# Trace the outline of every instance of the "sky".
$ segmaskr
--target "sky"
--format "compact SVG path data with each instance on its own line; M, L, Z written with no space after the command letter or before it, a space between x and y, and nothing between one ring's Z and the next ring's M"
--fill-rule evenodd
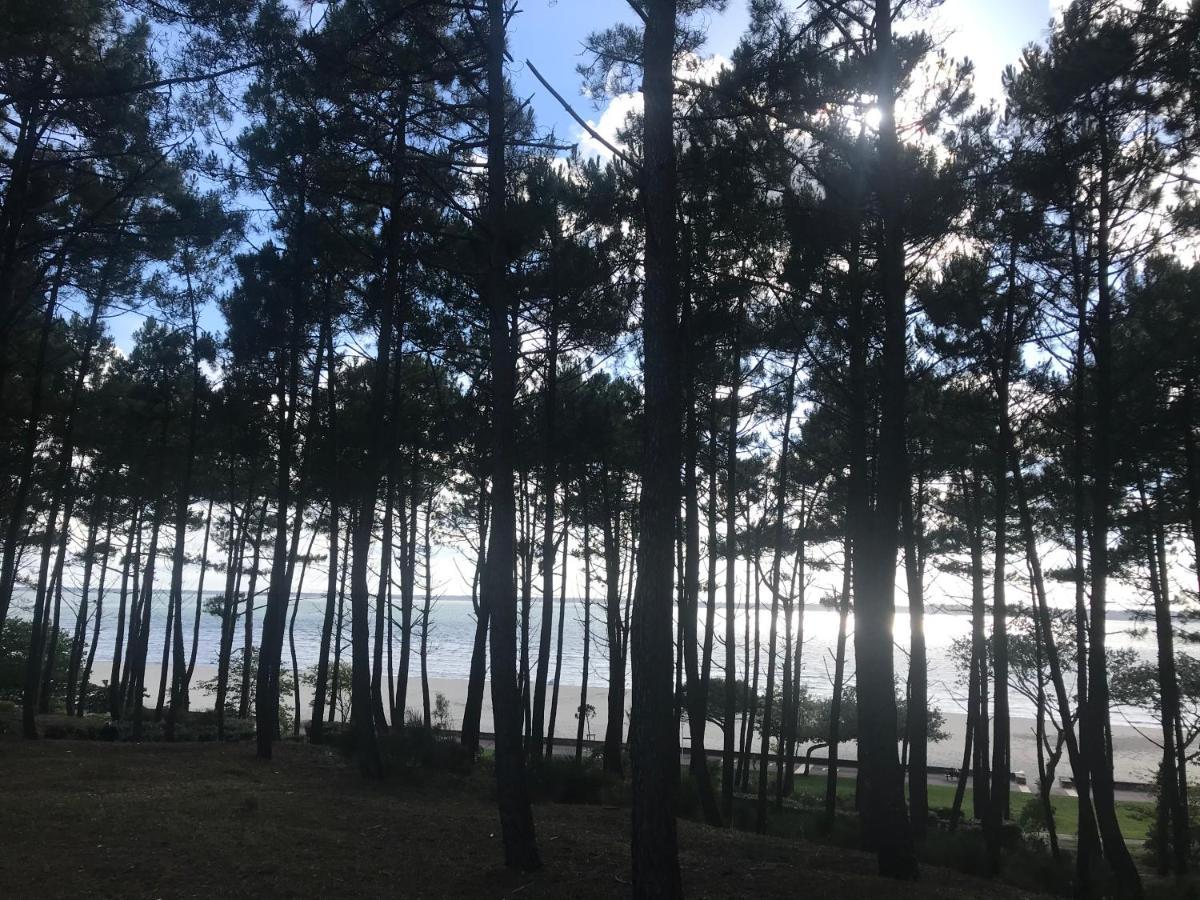
M583 154L607 155L607 151L584 131L528 70L526 60L532 62L555 89L610 142L616 143L615 136L630 109L640 107L640 98L633 94L614 98L601 107L583 95L576 67L585 60L584 43L588 34L619 22L634 24L639 22L625 0L520 0L519 13L510 25L511 76L518 96L530 101L539 123L564 143L578 143ZM976 96L983 102L999 99L1003 67L1017 61L1024 46L1044 38L1048 23L1063 0L947 0L926 19L924 26L939 38L948 53L955 58L970 57L976 64ZM703 52L719 62L730 57L748 23L748 0L729 0L725 13L705 13L708 39ZM133 333L143 322L140 314L114 312L107 321L118 347L127 352L133 345ZM220 318L214 303L206 311L202 327L220 329Z
M514 62L511 74L518 94L530 99L538 121L567 143L579 142L584 152L603 152L526 69L525 61L530 60L562 96L607 139L613 138L628 109L638 101L632 97L618 97L599 110L589 98L582 96L576 66L585 60L583 51L586 35L619 22L634 23L638 21L625 0L521 0L520 11L510 26L510 47ZM976 64L976 96L983 102L1000 99L1001 75L1005 66L1017 62L1024 46L1044 38L1049 21L1061 3L1057 0L947 0L927 18L925 28L935 35L953 58L970 57ZM748 22L747 0L730 0L724 14L707 14L708 41L703 53L729 58Z

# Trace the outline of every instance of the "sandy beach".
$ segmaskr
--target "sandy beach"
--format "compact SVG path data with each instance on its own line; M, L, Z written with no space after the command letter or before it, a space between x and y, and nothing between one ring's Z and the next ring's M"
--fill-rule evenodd
M1153 731L1143 727L1139 729L1113 721L1114 777L1119 782L1148 783L1152 780L1162 752L1149 738ZM1013 772L1025 772L1031 786L1036 779L1037 765L1034 720L1014 716L1011 721L1011 751ZM929 746L928 761L931 766L959 767L966 726L966 716L960 713L945 713L945 728L948 739ZM574 740L577 729L577 712L581 688L577 685L561 685L554 734L559 741ZM451 727L456 729L461 725L467 694L467 681L459 679L430 678L431 703L440 692L449 702ZM585 727L585 738L602 739L607 725L607 686L589 687L587 702L596 710ZM212 708L215 698L196 686L216 676L215 666L197 666L190 695L192 709ZM419 676L411 679L408 686L406 708L419 711L422 704ZM147 665L146 679L150 706L157 698L159 671L156 665ZM485 692L480 730L491 733L493 726L489 688ZM722 742L721 732L711 723L706 730L705 744L709 749L719 750ZM311 715L309 691L302 686L300 699L304 720ZM856 759L854 742L847 742L839 749L842 759ZM1070 775L1065 753L1057 768L1060 776ZM680 731L685 747L689 736L686 719ZM97 674L107 671L106 663L96 663ZM283 701L290 707L294 707L294 695ZM819 759L826 754L821 748L814 754Z

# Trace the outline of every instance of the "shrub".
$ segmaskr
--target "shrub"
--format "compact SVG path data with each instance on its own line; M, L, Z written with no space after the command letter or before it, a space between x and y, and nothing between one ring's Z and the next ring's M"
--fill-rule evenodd
M472 768L473 760L472 754L458 740L437 735L432 729L426 729L420 725L414 725L410 724L380 736L380 747L386 767L390 769L420 767L463 775L469 774ZM349 745L353 746L352 736Z
M600 766L588 760L576 762L574 758L551 757L542 760L530 773L529 780L530 792L534 799L569 804L613 804L625 802L625 785L621 780L605 774Z

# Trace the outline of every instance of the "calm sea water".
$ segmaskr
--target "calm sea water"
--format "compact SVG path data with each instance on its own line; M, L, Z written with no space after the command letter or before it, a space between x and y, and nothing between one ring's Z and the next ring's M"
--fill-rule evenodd
M951 650L955 640L969 635L970 617L964 608L949 608L925 613L925 628L928 658L930 704L947 713L964 712L966 690ZM476 627L471 598L446 596L436 600L430 618L428 674L434 678L467 679ZM830 695L838 625L836 610L811 603L805 610L801 678L811 693L820 696ZM302 670L316 664L325 605L324 595L302 594L293 625L298 664ZM563 642L562 684L580 685L583 671L584 605L581 600L567 600ZM593 601L589 682L595 686L607 685L607 652L601 606ZM1151 659L1154 652L1153 637L1132 632L1132 621L1114 618L1108 630L1112 647L1129 647ZM196 665L216 666L220 634L219 621L214 615L202 614ZM106 593L96 660L111 660L116 632L117 592ZM161 660L168 597L165 591L155 591L152 609L149 661ZM897 610L895 664L898 679L903 679L908 668L907 652L909 620L906 610ZM754 607L737 605L738 675L743 676L742 638L748 614L753 624ZM713 673L723 675L724 615L718 609ZM530 621L531 666L536 665L540 601L535 595ZM764 605L759 614L759 633L763 646L760 668L765 671L769 630L769 606ZM73 628L78 592L64 592L63 630ZM1010 700L1013 716L1031 716L1035 710L1029 700L1014 689ZM185 591L185 622L188 647L195 611L196 593ZM33 592L20 589L13 598L16 615L27 615ZM417 649L418 628L415 624L411 675L419 676ZM261 598L255 608L255 639L257 644L265 598ZM854 673L852 632L847 644L847 672ZM350 636L349 603L347 598L343 634L344 647ZM396 612L394 660L399 656L399 616ZM1150 721L1136 711L1125 711L1130 721ZM241 645L243 623L239 619L235 646ZM290 662L289 646L285 636L284 663ZM419 597L413 623L419 622ZM782 615L778 635L784 633Z

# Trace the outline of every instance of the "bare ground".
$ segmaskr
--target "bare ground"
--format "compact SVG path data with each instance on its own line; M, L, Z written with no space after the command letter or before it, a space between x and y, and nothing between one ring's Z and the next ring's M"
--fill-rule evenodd
M0 770L4 776L0 807L0 893L7 897L447 897L602 898L630 896L627 810L539 803L534 810L545 869L531 874L510 872L502 866L497 817L485 783L420 771L397 776L381 785L365 783L342 759L324 749L298 744L279 744L274 762L257 762L248 744L123 744L46 740L31 742L0 740ZM681 860L686 895L696 898L758 897L873 898L1017 898L1021 891L926 866L921 883L901 884L875 878L873 858L858 852L716 829L683 820L680 824Z

